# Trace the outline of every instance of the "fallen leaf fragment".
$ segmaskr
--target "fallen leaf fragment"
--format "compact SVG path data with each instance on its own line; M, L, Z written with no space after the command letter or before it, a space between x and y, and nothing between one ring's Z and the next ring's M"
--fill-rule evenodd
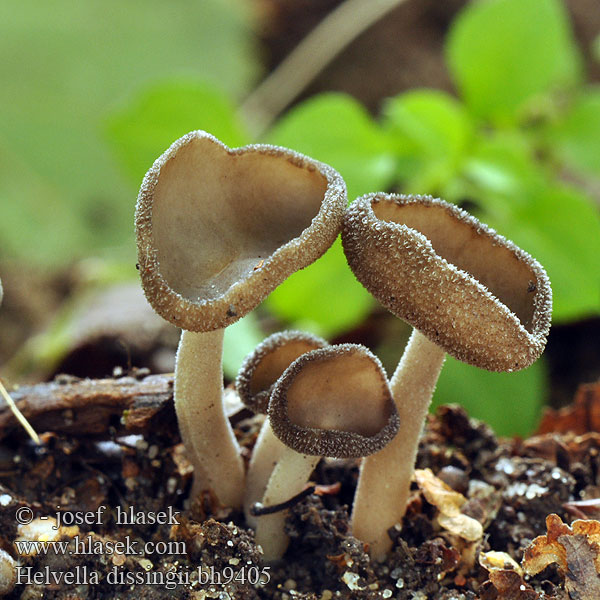
M483 529L481 523L471 517L463 514L459 514L450 516L442 513L438 517L438 521L441 527L469 542L473 542L481 539L483 535Z
M591 545L585 535L565 535L559 537L559 542L565 547L569 571L565 583L565 587L571 597L581 600L598 600L600 596L600 580L597 569L598 553L598 547L595 543Z
M479 564L485 569L490 572L496 570L513 570L522 576L523 572L521 567L510 555L505 552L491 551L479 554Z
M573 404L558 410L546 409L537 433L541 434L553 432L563 433L570 432L581 434L600 431L600 383L581 384L576 393Z
M466 498L460 493L455 491L439 478L434 475L431 469L416 469L414 475L418 486L428 502L438 508L442 513L451 515L460 513L460 507L466 502Z
M439 510L438 521L441 527L469 542L475 542L483 537L483 527L477 520L464 514L460 510L467 500L463 495L449 487L446 483L434 475L430 469L417 469L414 474L418 486L428 502Z
M570 527L563 523L559 516L551 513L546 519L547 535L539 536L532 541L525 551L522 565L527 574L534 575L540 572L548 565L556 563L565 579L565 588L571 598L576 598L580 600L598 600L600 596L600 521L592 520L575 520Z
M536 600L540 597L528 584L524 582L521 575L515 571L510 569L494 569L489 574L489 580L485 582L481 587L480 594L480 600Z

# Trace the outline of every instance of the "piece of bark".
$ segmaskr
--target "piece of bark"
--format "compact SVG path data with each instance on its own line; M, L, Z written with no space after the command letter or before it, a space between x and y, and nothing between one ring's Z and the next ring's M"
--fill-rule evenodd
M95 380L57 377L53 382L18 388L10 393L21 411L38 433L49 431L79 435L105 436L147 432L154 428L162 432L177 430L173 401L173 375L152 375L139 379L132 377L111 378ZM27 436L7 406L0 407L0 440L12 434L22 437Z
M49 431L74 435L91 435L104 437L143 433L153 430L177 435L178 430L173 401L173 374L142 376L144 370L134 371L134 376L100 379L83 379L62 375L57 377L53 382L23 387L11 391L11 395L18 407L36 431L40 434ZM244 406L234 388L230 385L224 391L223 399L225 413L234 425L251 414ZM22 438L28 437L6 404L0 407L0 440L12 434Z

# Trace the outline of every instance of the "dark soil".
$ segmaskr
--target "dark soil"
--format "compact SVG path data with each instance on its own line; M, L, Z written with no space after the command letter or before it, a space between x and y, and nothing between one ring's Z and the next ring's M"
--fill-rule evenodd
M291 508L287 525L291 543L282 563L266 566L242 515L220 506L207 494L190 506L186 501L192 474L172 422L172 398L159 378L137 376L113 380L115 395L109 402L105 392L94 398L104 418L78 417L77 406L90 406L80 396L55 391L62 385L91 389L111 384L69 381L54 386L54 395L62 398L45 413L53 416L56 431L43 433L44 446L34 447L5 417L0 455L0 546L21 563L21 579L7 599L137 598L302 599L355 598L525 600L592 596L567 596L562 573L553 565L529 580L508 565L484 568L487 551L505 552L519 563L534 537L546 534L546 516L555 513L567 524L578 514L589 517L600 516L593 503L583 511L571 502L600 496L600 434L545 434L522 441L497 439L487 426L469 418L459 406L443 407L430 419L420 446L417 468L428 469L467 499L461 510L484 526L484 537L473 543L439 526L439 508L429 503L416 485L403 526L389 531L395 545L384 563L372 562L364 544L349 534L348 514L358 473L355 461L322 461L313 475L316 491ZM25 556L12 543L19 535L15 513L25 506L47 529L53 522L38 517L60 517L64 524L57 538L68 543L65 549ZM231 417L246 457L250 455L260 421L242 412ZM145 514L179 513L165 524L117 524L118 513L131 510ZM20 404L40 429L44 408L35 413L32 399L39 387L19 390ZM73 585L49 582L50 573L72 573ZM69 514L88 515L88 522L67 528ZM155 549L141 550L148 541ZM156 414L165 425L156 426ZM124 549L113 551L120 540ZM58 406L71 401L71 409ZM35 584L35 573L44 582ZM130 390L145 389L137 395Z

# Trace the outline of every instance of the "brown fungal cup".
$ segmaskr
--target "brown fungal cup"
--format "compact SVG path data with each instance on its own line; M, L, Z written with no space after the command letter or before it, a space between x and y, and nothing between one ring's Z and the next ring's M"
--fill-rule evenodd
M301 454L339 458L353 458L366 456L382 449L396 434L398 427L398 419L385 374L379 360L363 346L352 344L343 344L312 351L301 356L291 364L277 382L271 395L268 412L275 435L289 447Z
M158 159L147 173L140 190L136 211L139 268L145 293L155 310L167 320L188 331L212 331L233 323L256 307L268 294L292 273L312 263L328 249L338 235L345 203L345 185L339 174L329 166L287 149L268 145L254 145L231 149L206 132L194 131L179 139Z
M511 371L525 368L534 362L544 349L551 321L551 289L544 268L528 254L456 206L430 197L375 194L363 197L352 204L345 217L343 236L344 249L350 266L358 279L390 312L403 319L459 360L493 371Z
M326 456L338 458L361 457L381 450L397 433L399 422L385 373L378 359L363 346L351 344L344 344L315 350L302 355L289 366L278 380L272 392L269 404L269 418L274 432L287 447L281 456L269 480L262 502L264 506L276 505L299 493L321 457ZM284 529L285 512L258 517L256 540L263 547L265 559L270 561L282 557L288 542Z
M269 336L246 357L240 369L235 383L236 389L242 402L253 412L266 414L272 389L281 375L291 363L303 354L310 351L328 346L328 342L320 337L300 331L282 331Z
M324 253L337 236L346 202L345 185L341 177L330 167L287 149L266 145L254 145L231 149L206 132L194 131L176 141L154 164L145 176L138 198L135 217L139 269L146 297L157 313L183 330L176 361L174 396L180 431L195 471L192 495L210 487L224 505L242 506L244 469L235 438L222 407L222 349L224 328L247 314L290 274L308 265Z
M420 434L446 352L463 361L493 371L514 371L531 365L544 349L551 320L551 287L543 267L528 254L459 208L441 200L422 196L403 196L379 193L361 197L350 206L344 218L342 240L348 262L358 280L391 312L411 324L415 329L390 383L403 426L403 433L381 452L363 461L352 517L354 535L370 543L374 557L382 557L392 544L386 530L402 521ZM386 481L382 480L380 473L386 473Z
M235 384L236 389L242 402L254 412L266 414L271 392L277 380L292 362L306 352L328 346L325 340L316 336L298 331L286 331L270 335L246 357L239 371ZM285 448L283 444L273 433L267 418L262 426L254 447L247 474L244 498L244 510L247 523L252 526L256 526L256 519L251 513L251 507L263 497L268 481L273 469Z

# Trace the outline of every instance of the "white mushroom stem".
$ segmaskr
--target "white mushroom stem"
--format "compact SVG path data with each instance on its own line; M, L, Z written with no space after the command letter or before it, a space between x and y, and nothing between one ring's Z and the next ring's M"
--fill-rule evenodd
M244 511L247 524L255 529L258 519L249 512L252 506L263 499L267 485L275 467L287 447L274 434L268 419L266 419L260 431L254 447L246 478L246 487L244 497Z
M283 503L301 492L320 459L320 456L306 456L286 447L273 471L261 503L266 507ZM275 561L282 557L289 543L289 538L284 532L284 524L289 510L284 510L273 514L257 517L256 536L256 541L263 549L263 561L268 562Z
M197 333L183 330L178 348L175 367L174 402L182 439L194 468L194 481L191 497L195 498L203 489L211 489L224 506L242 507L244 484L244 467L237 442L223 408L223 390L222 357L224 328L209 332Z
M363 459L352 514L352 530L355 537L370 544L370 553L375 558L382 558L391 547L391 540L386 531L396 524L401 524L406 509L419 441L424 423L445 357L445 351L416 330L414 330L399 364L390 382L394 400L400 417L400 430L397 436L381 451Z

